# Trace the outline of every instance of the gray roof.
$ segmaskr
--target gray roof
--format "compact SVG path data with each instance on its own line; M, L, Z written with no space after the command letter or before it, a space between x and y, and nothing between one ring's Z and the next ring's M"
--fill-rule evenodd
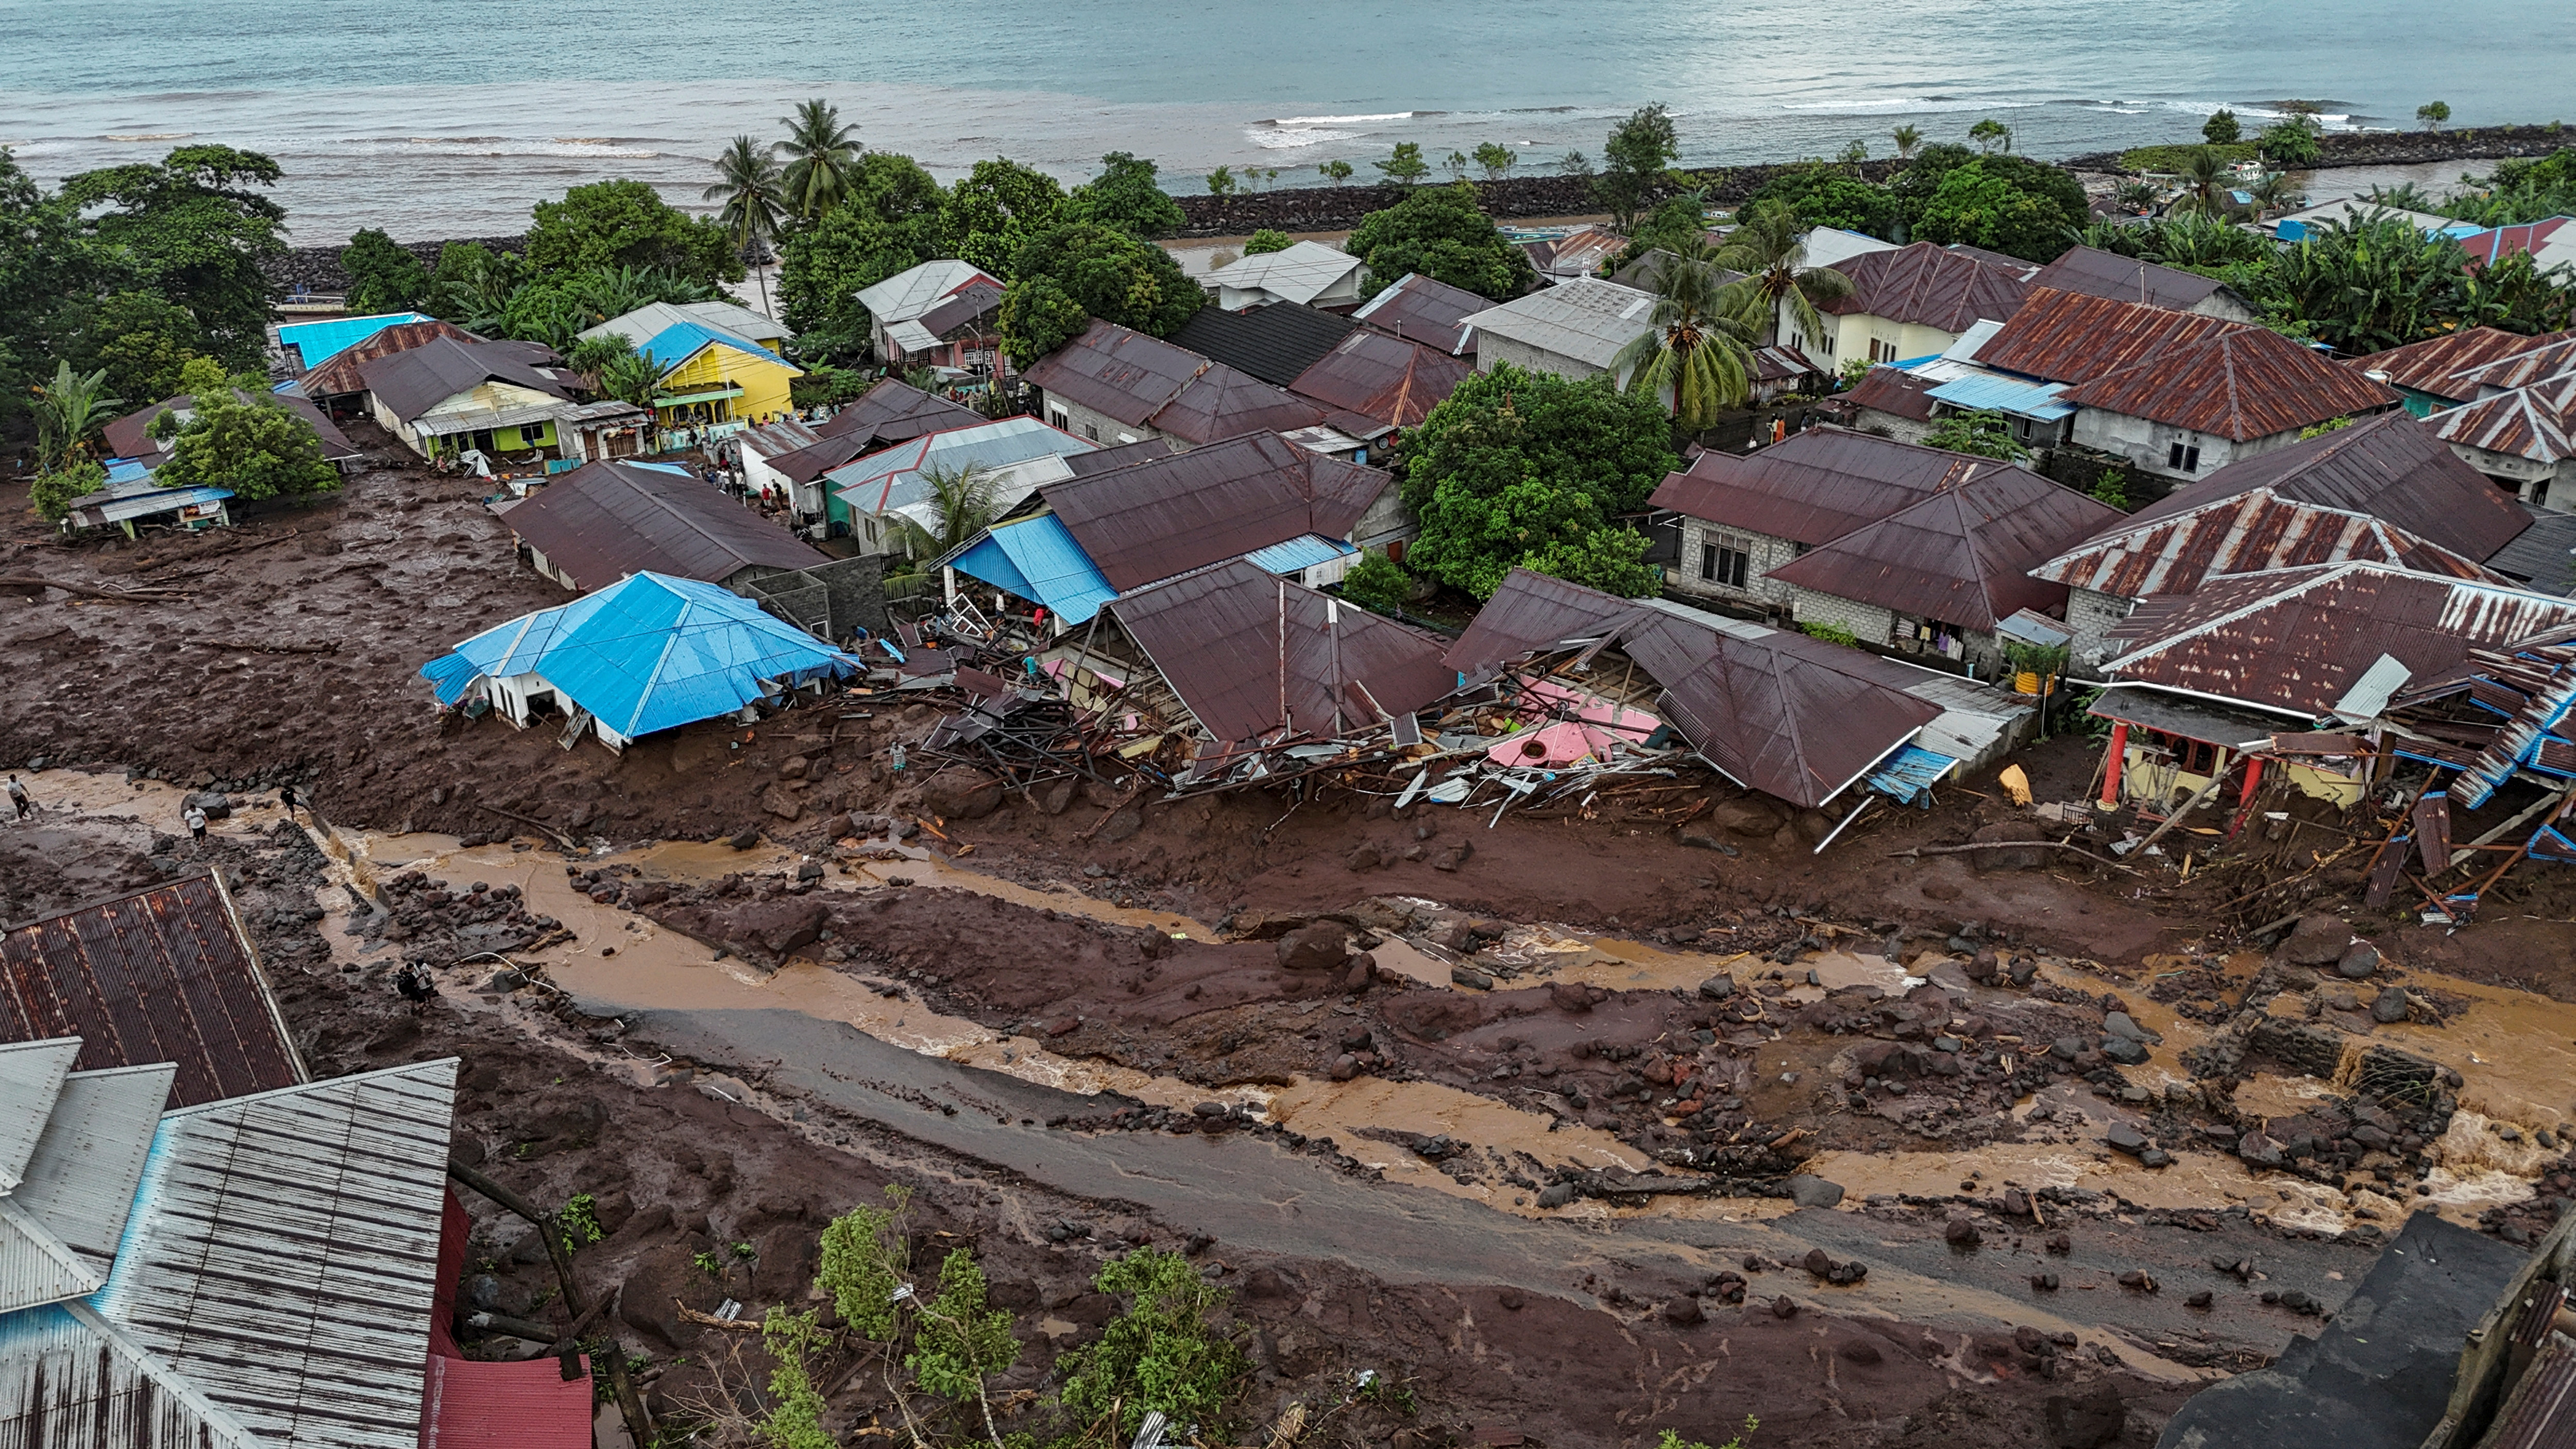
M824 554L700 480L630 463L593 462L562 475L512 508L505 517L511 529L587 592L634 573L647 571L721 584L748 566L802 569L829 561Z
M1574 279L1462 318L1463 326L1605 369L1611 368L1620 350L1650 330L1654 296L1639 290L1587 277Z
M367 362L359 372L367 390L402 422L409 423L444 402L489 380L504 382L569 402L571 395L561 381L511 354L518 350L463 342L442 336L414 348Z
M2530 590L2564 597L2576 592L2576 515L2529 508L2532 526L2485 562L2489 569L2522 582Z
M755 341L792 338L795 334L784 323L750 308L723 300L691 303L654 302L577 333L579 340L621 335L638 348L675 325L695 324Z
M26 1107L29 1124L41 1132L27 1163L25 1180L0 1197L0 1315L92 1293L106 1285L175 1070L169 1064L66 1074L41 1101L11 1097L11 1111ZM80 1041L71 1038L0 1050L68 1048L76 1054Z

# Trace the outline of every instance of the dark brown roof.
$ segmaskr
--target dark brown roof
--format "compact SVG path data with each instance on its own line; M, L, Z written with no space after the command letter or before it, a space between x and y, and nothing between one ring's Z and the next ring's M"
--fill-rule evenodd
M1024 380L1049 395L1087 408L1131 426L1143 427L1198 374L1215 364L1187 350L1106 321L1094 320L1086 331L1024 369Z
M169 1104L175 1108L296 1085L307 1076L250 943L218 882L203 876L153 887L10 928L0 936L0 1041L24 1041L80 1036L79 1071L170 1062L177 1066Z
M104 424L102 434L113 456L136 460L155 467L168 456L168 445L149 436L150 423L166 410L193 408L194 397L183 393ZM334 461L360 457L361 452L320 408L304 397L288 393L270 393L268 398L304 420L316 432L325 458ZM257 401L256 395L238 388L233 393L243 404Z
M1411 427L1419 424L1431 408L1447 398L1474 369L1466 360L1386 334L1355 330L1292 382L1289 390L1337 412L1356 414L1385 427Z
M1181 449L1168 439L1157 437L1126 444L1061 455L1073 478L1084 478L1144 462L1176 455Z
M892 378L881 381L815 428L818 435L827 440L848 436L868 438L877 443L901 442L932 432L973 425L986 420L971 409Z
M623 462L592 462L558 477L510 509L505 519L511 529L586 592L645 571L721 584L748 566L802 569L830 561L822 553L698 479Z
M2150 597L2110 632L2115 658L2108 667L2119 680L2168 686L2322 718L2384 654L2396 657L2419 681L2458 668L2473 645L2500 646L2576 620L2576 603L2514 589L2424 574L2373 563L2349 562L2205 580L2192 595Z
M2060 395L2063 401L2243 442L2296 430L2312 424L2394 406L2403 401L2398 393L2333 364L2317 352L2266 328L2240 328L2195 341L2175 344L2133 367L2077 385Z
M2386 373L2389 384L2454 402L2467 401L2477 394L2477 381L2460 379L2458 374L2576 337L2576 331L2526 336L2491 327L2473 327L2345 361L2342 365L2361 374Z
M2189 311L2222 289L2222 283L2211 278L2079 244L2042 268L2031 280L2033 288L2045 288L2179 311Z
M1254 431L1288 432L1322 423L1325 409L1222 363L1210 363L1148 421L1151 428L1196 446Z
M1493 305L1490 299L1419 274L1408 274L1355 311L1354 319L1374 329L1428 345L1455 356L1465 345L1464 319Z
M993 330L1003 293L999 285L989 280L980 279L969 283L914 320L934 336L948 341L963 336L982 336Z
M2221 318L2035 286L2017 311L1977 350L1978 365L2048 381L2078 383L2135 365L2175 344L2214 336L2247 326Z
M810 482L856 459L885 441L871 431L861 428L835 435L822 437L820 441L766 460L767 466L793 482Z
M1167 339L1171 343L1271 384L1286 387L1358 326L1346 318L1310 306L1279 302L1230 312L1214 306L1202 307Z
M1817 546L1906 508L1936 490L2011 467L1997 461L1908 444L1838 428L1822 426L1749 454L1704 451L1683 471L1668 475L1650 498L1651 505L1724 526Z
M1859 385L1836 400L1855 408L1867 409L1917 421L1930 421L1933 410L1933 399L1928 395L1939 383L1893 367L1875 365L1864 376Z
M1988 471L1825 544L1770 572L1767 577L1829 595L1975 630L1992 630L1999 621L2024 608L2048 612L2065 603L2067 586L2030 577L2029 569L2120 516L2117 510L2025 469L2007 467Z
M2560 596L2576 593L2576 515L2525 507L2533 525L2504 549L2488 559L2485 566L2496 573L2520 581L2527 589Z
M1848 258L1833 265L1854 284L1852 294L1821 305L1818 310L1838 315L1865 314L1961 334L1979 320L2009 318L2022 303L2030 287L2019 272L1929 243L1918 243Z
M536 391L566 401L572 395L558 379L525 361L525 348L485 343L464 343L442 336L409 349L362 364L359 372L367 390L405 424L413 421L440 404L491 379Z
M1264 431L1100 474L1051 484L1041 490L1047 502L1113 588L1131 589L1307 534L1344 539L1391 481L1378 470L1315 454Z
M1285 726L1294 734L1331 738L1372 725L1382 716L1411 713L1451 692L1456 680L1442 659L1448 641L1376 615L1295 582L1275 577L1246 560L1234 559L1123 595L1107 606L1211 737L1224 744L1271 738Z
M393 324L338 352L301 379L306 396L314 398L363 392L366 388L359 371L366 362L401 352L442 337L473 344L487 341L450 322L435 320ZM546 358L521 360L542 361L551 360L550 350Z

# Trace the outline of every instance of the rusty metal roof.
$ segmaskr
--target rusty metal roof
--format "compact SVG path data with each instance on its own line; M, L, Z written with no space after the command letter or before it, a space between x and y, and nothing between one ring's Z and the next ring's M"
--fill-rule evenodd
M1410 427L1419 424L1431 408L1447 398L1472 371L1470 363L1423 345L1379 332L1353 331L1288 385L1291 391L1331 409L1371 419L1382 427Z
M599 460L560 475L512 508L504 518L511 530L587 592L636 573L651 572L721 584L746 567L765 566L794 570L829 562L827 555L698 479L622 462Z
M1467 334L1464 319L1493 305L1488 298L1419 274L1408 274L1352 313L1354 319L1370 327L1454 355L1464 350Z
M2219 280L2082 245L2071 248L2031 277L2032 286L2179 311L2190 311L2224 288Z
M1095 475L1049 484L1040 492L1104 577L1118 590L1132 589L1307 534L1344 539L1391 481L1384 472L1309 452L1263 431Z
M1852 294L1820 304L1819 311L1834 314L1864 314L1959 334L1979 320L2010 318L2023 304L2031 286L2022 272L1926 242L1847 258L1833 265L1854 284Z
M2068 402L2243 442L2295 430L2322 421L2392 407L2404 401L2400 393L2333 364L2314 350L2265 328L2238 328L2192 341L2174 343L2134 366L2073 386L2061 396Z
M2479 1441L2483 1449L2576 1449L2576 1349L2569 1348L2564 1335L2552 1334L2511 1390L2487 1436Z
M2560 334L2548 339L2532 339L2534 345L2506 356L2462 367L2448 382L2462 398L2477 398L2497 392L2558 379L2576 369L2576 334Z
M2361 374L2385 373L2391 385L2457 402L2476 396L2476 383L2453 381L2458 375L2563 340L2576 338L2576 333L2563 332L2531 337L2491 327L2474 327L2344 361L2342 365Z
M1094 320L1085 332L1023 369L1024 380L1052 397L1075 403L1132 426L1143 427L1199 373L1217 364L1177 346L1109 322Z
M971 409L894 379L885 379L814 427L818 435L825 440L854 436L872 438L877 444L905 441L925 433L972 425L987 420Z
M447 321L433 320L393 324L340 351L300 379L306 396L314 398L365 391L360 371L365 363L413 348L442 337L465 343L483 343L487 340Z
M1992 630L1999 621L2024 608L2046 612L2062 606L2068 594L2064 584L2032 577L2030 570L2072 541L2089 536L2119 515L2113 508L2023 468L1991 469L1803 554L1766 577L1829 595L1974 630Z
M1858 386L1835 400L1856 409L1872 410L1916 421L1930 421L1934 404L1928 393L1940 382L1888 366L1874 366L1867 372Z
M167 443L150 437L150 424L165 411L191 412L194 406L193 395L180 394L106 423L100 431L113 455L156 465L174 448L176 435ZM324 458L335 462L362 456L360 451L319 407L305 397L289 393L254 394L236 387L233 395L245 405L263 401L278 405L302 419L315 431Z
M2576 376L2568 376L2498 394L2432 415L2424 424L2444 442L2553 465L2576 456Z
M2222 496L2181 514L2165 513L2150 521L2118 525L2032 569L2036 577L2134 600L2157 594L2188 594L2208 576L2248 573L2354 560L2390 563L2416 571L2493 582L2511 581L2371 515L2291 500L2268 488Z
M2206 579L2193 594L2150 597L2110 632L2116 656L2104 668L2121 681L2156 684L2321 719L2383 654L2396 658L2412 679L2427 679L2459 667L2473 646L2506 644L2576 620L2576 602L2494 585L2412 572L2385 564L2352 562Z
M1213 740L1231 744L1288 734L1334 738L1419 709L1451 692L1456 680L1442 660L1448 641L1361 609L1237 558L1123 595L1106 606Z
M1977 353L1978 365L2050 381L2080 383L2133 366L2179 343L2200 340L2243 329L2247 325L2214 317L2038 286Z
M2012 467L2006 463L1820 426L1745 455L1713 450L1701 453L1686 470L1667 475L1650 499L1651 506L1669 509L1716 524L1812 545L1825 543L1899 511L1937 490Z
M1290 432L1324 421L1324 408L1222 363L1209 363L1147 421L1153 429L1197 446L1255 431Z
M79 1036L83 1043L77 1066L85 1070L168 1062L178 1066L170 1103L183 1106L300 1083L306 1073L247 936L218 882L202 876L148 888L12 927L0 936L0 1041Z

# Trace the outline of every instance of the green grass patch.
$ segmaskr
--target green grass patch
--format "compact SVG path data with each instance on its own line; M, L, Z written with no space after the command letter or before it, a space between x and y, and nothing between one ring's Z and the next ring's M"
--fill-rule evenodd
M2258 147L2253 141L2210 146L2204 143L2159 145L2136 148L2123 153L2120 159L2123 168L2132 171L2170 174L2179 172L2190 154L2203 149L2213 150L2228 164L2256 159Z

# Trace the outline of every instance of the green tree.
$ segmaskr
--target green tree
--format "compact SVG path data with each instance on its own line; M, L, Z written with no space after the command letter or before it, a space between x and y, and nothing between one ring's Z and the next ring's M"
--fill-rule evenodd
M1980 412L1954 413L1940 419L1924 437L1923 445L1949 451L2008 462L2020 462L2029 459L2030 451L2013 437L2011 420L2002 413Z
M39 473L30 486L30 504L48 524L59 524L81 498L105 488L106 470L96 461L84 458L73 460L56 469Z
M808 355L842 355L865 350L870 333L868 316L854 295L860 290L937 257L939 247L924 245L923 229L887 220L862 200L854 199L832 209L815 222L787 236L782 243L779 294L786 323L799 334L799 350Z
M1453 182L1465 180L1466 174L1472 163L1469 156L1464 152L1453 149L1442 161L1442 169L1448 172Z
M1272 228L1262 228L1255 231L1247 240L1243 248L1243 255L1248 256L1268 254L1286 250L1294 244L1294 239L1286 232Z
M2251 302L2267 325L2359 355L2379 351L2447 332L2465 319L2473 275L2466 251L2456 239L2439 234L2427 236L2409 219L2375 211L2345 221L2329 220L2312 224L2300 241L2272 252L2260 262L2236 265L2228 274L2231 286Z
M1371 294L1413 272L1499 301L1518 296L1532 277L1526 258L1499 233L1479 205L1474 189L1464 183L1416 190L1388 208L1368 213L1344 244L1345 251L1362 259L1366 269L1361 291Z
M944 556L990 526L998 515L999 478L981 465L971 464L957 468L934 464L924 468L920 476L928 491L927 501L936 517L930 528L899 514L893 520L898 537L913 560L924 561Z
M600 364L596 374L599 392L603 395L638 407L651 408L658 389L661 371L652 359L639 352L621 336L618 340L622 345Z
M431 274L431 287L423 310L478 333L491 334L498 328L509 299L518 284L521 269L517 253L494 252L479 242L449 242L443 246Z
M1000 325L1011 360L1024 366L1082 330L1093 317L1159 337L1168 336L1204 304L1205 292L1184 273L1169 252L1126 231L1094 223L1065 223L1033 237L1016 258L1000 311Z
M1584 153L1578 150L1570 150L1554 164L1560 175L1571 177L1588 177L1594 174L1593 166Z
M833 208L847 194L862 150L855 125L840 122L836 106L818 97L804 101L781 124L787 132L785 139L772 144L774 152L786 162L778 178L786 211L809 222Z
M1897 149L1899 159L1907 159L1911 157L1915 148L1921 143L1921 131L1911 123L1895 127L1891 137Z
M2089 491L2089 496L2108 506L2127 512L2130 506L2125 471L2114 468L2102 473Z
M1431 168L1423 156L1419 144L1414 142L1401 142L1394 145L1389 159L1373 163L1386 181L1412 187L1429 174Z
M2531 252L2512 253L2473 271L2462 283L2461 311L2463 325L2485 325L2530 336L2576 327L2576 274L2563 263L2543 270Z
M1707 245L1706 190L1695 189L1666 197L1634 229L1629 246L1619 259L1619 266L1655 250L1682 251Z
M184 370L181 383L191 398L192 418L173 441L171 460L156 471L154 481L162 487L212 486L229 490L237 501L248 502L337 491L341 485L340 472L323 457L320 443L309 422L289 411L267 391L241 389L212 362L199 359Z
M106 374L104 368L85 374L75 373L68 362L58 362L54 378L34 390L38 438L36 461L40 472L51 472L64 463L86 457L90 437L115 415L125 400L105 392Z
M2205 140L2211 145L2234 145L2242 140L2241 124L2231 109L2222 108L2209 115L2202 128Z
M2452 112L2447 102L2435 101L2418 107L2415 113L2417 119L2427 133L2436 130L2450 120Z
M536 203L525 249L526 264L541 274L560 274L601 266L653 267L701 282L742 279L744 270L726 230L712 218L693 218L664 201L650 184L621 178L571 188L560 201Z
M111 277L97 247L83 230L77 208L39 187L20 166L9 149L0 145L0 435L21 431L40 357L57 360L81 352L70 339L89 334L85 324L63 318L66 302L129 285L120 277ZM50 332L59 339L49 343L38 341Z
M717 159L718 180L703 189L702 200L722 202L716 221L726 234L737 255L749 262L778 238L784 214L783 175L770 151L761 147L748 135L737 135ZM762 306L765 312L769 306L765 271L762 284Z
M1746 214L1768 202L1787 206L1803 224L1846 230L1886 239L1897 236L1903 212L1896 194L1886 187L1872 184L1835 166L1808 165L1785 169L1753 190L1742 209Z
M1116 1413L1115 1437L1123 1440L1134 1434L1147 1412L1160 1411L1179 1423L1198 1423L1212 1433L1232 1396L1232 1382L1249 1367L1243 1353L1208 1321L1230 1298L1179 1253L1142 1247L1107 1261L1094 1278L1097 1291L1127 1298L1130 1306L1107 1325L1099 1339L1059 1360L1062 1402L1083 1423L1096 1423Z
M1697 434L1713 425L1721 411L1743 405L1749 391L1754 329L1729 312L1741 310L1741 304L1726 292L1704 242L1664 254L1650 281L1656 300L1649 317L1651 329L1623 347L1614 360L1611 372L1626 374L1628 391L1639 396L1668 400L1676 429Z
M940 1263L938 1293L928 1297L919 1292L912 1263L908 1188L888 1186L886 1208L859 1208L834 1220L823 1230L817 1284L847 1323L882 1351L882 1373L918 1443L924 1443L908 1397L891 1372L898 1361L920 1390L961 1404L972 1401L980 1406L987 1442L1000 1449L1004 1442L993 1418L987 1384L1016 1363L1022 1349L1010 1332L1011 1314L990 1308L985 1277L967 1248L952 1249ZM792 1357L801 1365L810 1344L811 1314L802 1328L786 1327ZM793 1399L793 1381L780 1400Z
M2015 157L1997 156L1974 159L1949 170L1924 204L1914 227L1915 238L1942 244L1967 243L2036 262L2050 262L2067 249L2072 234L2086 223L2090 209L2081 187L2061 169Z
M970 174L954 183L943 200L941 218L950 253L998 277L1005 275L1019 248L1033 235L1055 223L1066 199L1063 187L1050 176L1004 157L977 163Z
M63 182L59 199L88 219L84 228L136 288L148 290L190 311L211 353L231 367L254 368L263 358L271 306L270 287L260 267L285 255L284 210L262 192L282 175L277 162L259 153L211 145L174 148L160 163L137 163L83 173Z
M2173 213L2225 218L2236 206L2231 197L2233 170L2213 147L2203 146L2191 150L2185 157L2179 173L2181 195L2169 209Z
M2258 138L2258 152L2264 160L2279 166L2298 168L2314 167L2320 159L2321 151L2316 124L2309 116L2293 115L2267 126Z
M1392 616L1397 615L1410 596L1412 580L1402 565L1394 562L1383 549L1364 549L1360 558L1352 562L1341 583L1341 593L1345 599L1371 611Z
M1179 204L1158 184L1156 163L1125 152L1105 154L1101 174L1072 190L1057 218L1060 222L1108 227L1147 242L1175 235L1187 222Z
M1317 169L1328 181L1331 185L1337 188L1344 184L1353 174L1353 166L1346 160L1336 159L1319 164Z
M1220 165L1207 173L1204 179L1209 193L1216 196L1231 196L1239 190L1239 183L1229 166Z
M123 290L98 299L83 296L67 299L54 315L51 331L56 340L50 349L58 359L71 361L76 372L104 371L104 390L136 404L166 398L177 390L179 370L190 360L207 354L206 342L193 317L184 309L152 292Z
M378 228L358 230L337 259L351 281L345 304L350 312L363 315L407 312L416 309L429 291L429 276L417 257Z
M1969 128L1968 136L1981 152L1991 154L2010 151L2012 142L2012 130L1993 118L1984 118Z
M1602 172L1594 181L1595 193L1611 213L1614 227L1625 234L1655 188L1663 183L1668 166L1678 155L1677 131L1667 105L1657 103L1639 108L1611 129L1605 142Z
M1861 174L1861 169L1869 158L1866 142L1860 139L1855 139L1848 143L1838 158L1840 164L1857 177Z
M1847 299L1854 291L1852 281L1837 269L1807 266L1801 217L1786 204L1775 200L1751 203L1739 215L1739 225L1713 259L1716 266L1745 274L1735 290L1739 303L1731 313L1765 343L1776 338L1781 314L1785 310L1793 327L1808 338L1820 338L1826 333L1815 305Z
M1517 153L1498 143L1487 142L1478 144L1473 153L1473 160L1489 181L1501 180L1508 176L1518 162Z

